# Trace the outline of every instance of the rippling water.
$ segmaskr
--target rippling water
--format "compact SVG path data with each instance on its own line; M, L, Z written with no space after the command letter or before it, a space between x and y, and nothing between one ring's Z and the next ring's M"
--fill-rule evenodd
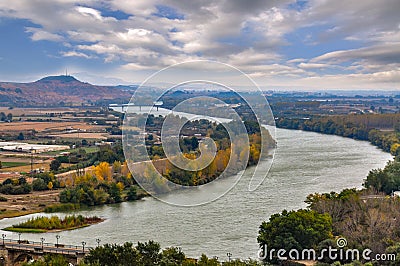
M384 166L391 156L365 142L334 136L308 132L277 129L278 145L273 165L269 174L261 186L254 192L248 192L249 175L245 173L237 185L223 197L209 204L196 207L180 207L172 206L151 198L147 198L137 202L129 202L108 206L99 207L78 213L86 215L96 215L106 218L106 222L77 230L60 232L60 243L75 244L85 241L91 246L95 246L95 239L100 238L103 243L122 243L126 241L147 241L151 239L160 242L162 246L180 246L188 256L197 257L203 253L225 259L228 251L235 257L246 258L250 257L255 258L258 246L256 240L259 225L271 215L284 209L290 210L305 207L304 199L309 193L339 191L344 188L361 187L363 181L370 169ZM183 191L170 193L164 197L176 197L176 193L183 193L186 198L207 197L222 190L236 178L233 177L215 181L206 190L201 188L194 192ZM39 240L43 236L48 242L55 242L55 232L45 234L22 234L21 239ZM28 216L0 220L0 229L26 219ZM17 238L16 233L6 232L7 237Z

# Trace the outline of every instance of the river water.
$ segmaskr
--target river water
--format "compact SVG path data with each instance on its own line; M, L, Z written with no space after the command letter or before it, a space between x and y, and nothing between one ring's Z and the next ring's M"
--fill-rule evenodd
M84 215L95 215L105 218L105 222L85 228L71 231L60 232L60 243L79 245L83 240L90 246L96 246L95 238L101 239L101 243L118 243L154 240L160 243L162 247L180 246L187 256L198 257L203 253L225 260L227 251L232 253L234 258L255 258L258 247L256 240L259 225L271 215L284 209L291 210L305 207L304 199L309 193L339 191L345 188L360 187L370 169L384 166L391 156L366 142L336 136L293 130L277 129L276 136L278 143L272 168L262 185L256 191L248 192L249 174L245 173L236 186L221 198L209 204L193 207L175 207L149 197L136 202L130 202L100 207L78 212ZM177 197L177 193L187 193L188 198L207 197L224 190L235 178L233 177L215 181L206 190L173 192L164 197ZM21 239L39 240L43 236L46 242L55 242L56 232L45 234L22 234ZM29 216L0 220L0 229L20 222L30 217L42 214L34 214ZM18 239L17 233L3 232L10 238ZM265 162L265 168L270 164Z

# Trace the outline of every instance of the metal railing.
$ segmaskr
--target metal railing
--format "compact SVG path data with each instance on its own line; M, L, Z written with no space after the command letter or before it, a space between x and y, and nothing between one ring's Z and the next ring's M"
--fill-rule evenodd
M68 245L59 243L59 244L45 242L37 241L18 240L12 239L0 239L0 248L28 251L37 252L48 253L74 255L84 255L90 252L90 251L93 248L91 247L75 245Z

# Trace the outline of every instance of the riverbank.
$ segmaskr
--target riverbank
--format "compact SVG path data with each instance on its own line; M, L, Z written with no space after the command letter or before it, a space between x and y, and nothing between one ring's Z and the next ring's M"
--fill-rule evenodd
M0 201L0 219L16 217L34 213L43 212L47 206L55 205L59 203L59 190L50 190L46 191L34 191L28 194L14 195L6 195L2 194L2 196L8 200L6 201Z
M189 257L198 258L202 253L226 259L226 252L232 253L232 258L257 258L258 245L256 241L260 224L273 214L285 210L296 210L308 206L303 202L309 194L336 191L340 191L346 188L360 188L370 169L382 168L392 156L366 142L335 136L303 131L277 129L276 135L279 142L271 170L261 186L255 191L249 191L249 184L253 178L251 171L246 171L236 185L227 193L216 201L191 208L180 207L164 203L149 196L139 201L99 206L73 212L87 216L97 216L107 219L104 223L80 229L78 234L74 231L66 231L59 233L47 233L46 239L54 239L57 234L61 235L63 243L74 245L83 241L89 246L97 246L96 239L98 235L102 243L146 242L150 239L158 240L163 248L179 244ZM237 180L236 175L211 182L206 189L201 188L194 190L181 190L161 196L168 202L184 199L202 200L226 190ZM24 217L0 220L0 229L27 220ZM24 234L24 237L40 242L40 234ZM258 168L268 170L270 162L261 162ZM17 233L6 233L8 237L18 238ZM197 232L196 228L201 228L201 235ZM116 228L126 228L126 230L116 230Z
M253 177L251 171L245 172L237 184L224 196L213 202L192 208L184 208L163 203L149 196L139 201L98 206L73 212L87 216L97 216L105 218L106 222L80 229L78 234L73 231L66 231L59 233L66 244L74 245L84 240L88 246L96 246L96 236L100 236L102 243L122 243L132 241L144 242L153 239L159 241L163 247L173 246L179 244L189 257L198 257L203 253L222 258L230 251L234 258L256 258L258 249L257 239L259 224L273 214L279 212L283 209L294 210L307 207L304 201L307 195L317 192L341 191L345 188L360 187L371 169L382 168L391 156L367 142L336 136L304 131L280 129L278 128L276 134L279 141L271 170L261 186L255 191L249 192L248 186ZM181 198L194 199L206 199L231 187L237 178L233 176L211 182L207 189L189 190L182 190L163 195L169 201L177 201ZM21 217L0 220L0 228L11 226L27 219ZM40 234L25 234L30 239L40 242ZM268 171L270 162L261 162L258 167ZM51 233L45 238L54 239L57 233ZM198 234L193 228L201 228L202 234ZM127 230L116 230L116 228L127 228ZM19 237L14 233L14 238Z
M393 156L400 155L400 141L398 129L400 114L384 114L374 114L372 115L353 115L331 116L322 116L309 119L289 118L281 118L276 121L276 126L279 128L309 131L329 135L333 135L365 141L369 141L373 145L393 155Z

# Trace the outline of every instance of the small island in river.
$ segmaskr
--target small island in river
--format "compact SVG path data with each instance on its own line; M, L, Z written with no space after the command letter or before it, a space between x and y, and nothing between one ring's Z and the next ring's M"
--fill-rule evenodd
M70 215L63 218L56 216L47 217L45 216L40 216L28 219L27 221L5 228L3 230L15 232L32 233L41 233L59 231L76 229L99 223L105 220L96 216L90 217L85 217L81 215Z

